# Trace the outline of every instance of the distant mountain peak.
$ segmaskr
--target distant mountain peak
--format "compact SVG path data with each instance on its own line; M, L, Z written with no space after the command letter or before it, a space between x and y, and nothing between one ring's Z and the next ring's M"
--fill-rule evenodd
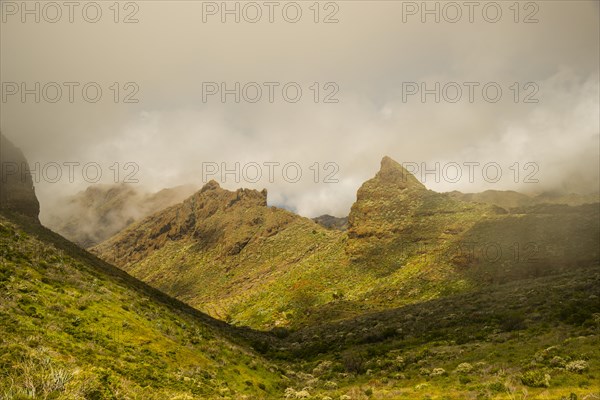
M380 169L375 178L376 179L383 183L393 184L402 189L411 188L426 189L424 185L420 182L407 170L400 164L388 156L384 156L382 160Z

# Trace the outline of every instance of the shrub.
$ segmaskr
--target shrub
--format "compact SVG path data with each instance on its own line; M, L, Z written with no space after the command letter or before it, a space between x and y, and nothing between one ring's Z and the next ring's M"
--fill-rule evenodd
M432 372L431 371L430 376L434 377L441 376L446 376L447 374L447 372L442 368L434 368Z
M330 371L333 364L331 361L322 361L318 366L313 369L312 373L316 376L321 376Z
M455 370L456 373L461 374L467 374L473 371L473 366L469 363L460 363Z
M519 330L522 330L526 328L524 320L525 319L522 313L516 312L511 312L504 315L502 319L501 326L502 330L508 332Z
M295 393L295 397L298 399L307 399L311 397L310 393L306 390L302 390Z
M395 360L394 359L394 364L397 369L401 371L402 370L405 368L406 364L406 360L401 356L397 356Z
M284 339L288 337L290 333L289 330L284 327L274 327L271 332L278 338L280 339Z
M295 389L289 387L285 389L284 396L286 398L291 398L295 397L296 393Z
M343 360L342 359L345 370L349 372L358 374L362 374L365 369L364 365L365 361L363 356L358 354L352 353L344 355Z
M562 357L558 356L554 356L550 361L550 364L552 367L559 368L565 367L565 361Z
M503 383L499 382L493 382L488 385L488 389L493 392L498 393L504 392L506 391L506 387Z
M566 365L567 372L568 371L578 373L582 373L588 369L589 365L586 361L582 360L578 360L570 362Z
M541 370L530 370L523 373L520 378L523 384L530 387L549 387L550 383L550 375L545 373Z
M336 390L338 387L337 383L332 381L326 381L324 385L325 389L332 390Z

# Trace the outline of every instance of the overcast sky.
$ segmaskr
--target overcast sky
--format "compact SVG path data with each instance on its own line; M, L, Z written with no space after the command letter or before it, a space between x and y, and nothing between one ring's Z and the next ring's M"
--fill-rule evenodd
M199 185L212 176L226 188L249 187L269 190L269 204L283 206L306 216L347 214L360 184L374 175L384 154L408 166L428 187L437 191L503 189L539 192L546 190L599 191L599 9L597 1L556 1L479 3L473 10L461 3L428 3L428 9L439 8L439 23L433 14L422 14L421 2L379 1L311 2L273 2L272 23L265 3L227 3L230 9L240 8L240 23L233 14L221 14L221 2L181 1L147 1L122 3L117 16L112 2L78 3L71 11L63 5L60 11L43 3L26 2L38 15L23 13L22 2L2 1L1 47L2 98L0 130L25 152L31 163L47 167L36 187L45 214L55 198L84 189L95 176L93 167L84 180L81 165L98 162L103 172L101 182L113 182L117 161L122 182L129 173L150 191L191 182ZM220 94L209 95L208 89L218 88L223 81L230 90L240 81L240 103L230 93L222 103ZM233 168L240 162L239 183L234 174L203 176L203 168ZM53 163L73 162L74 182L69 182L69 167L62 166L63 177L53 184ZM88 85L88 101L83 97L82 86L94 81L102 90L102 99L92 104L96 85ZM31 92L22 103L22 83L35 92L35 82L40 82L39 104ZM431 170L440 162L439 174L420 175L423 164ZM261 166L263 180L255 181L257 164ZM300 100L292 103L297 87L303 91ZM62 87L62 97L54 103L57 85ZM256 86L262 87L262 96L255 104ZM73 82L73 101L64 82ZM435 102L436 81L439 85L440 103ZM422 101L421 88L433 90ZM97 7L103 12L97 23L87 22L96 19ZM123 102L130 93L137 103ZM496 183L495 174L499 167L503 175ZM269 84L273 89L273 102L269 102ZM303 176L295 183L298 166ZM457 101L457 86L463 94Z

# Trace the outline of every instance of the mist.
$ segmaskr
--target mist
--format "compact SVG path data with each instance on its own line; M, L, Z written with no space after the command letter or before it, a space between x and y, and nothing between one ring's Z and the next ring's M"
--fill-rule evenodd
M1 27L3 97L0 130L23 150L38 175L36 189L42 208L42 221L63 199L95 183L126 182L147 193L184 184L202 185L213 178L229 189L244 187L268 190L268 202L311 218L323 214L346 216L361 184L376 173L385 154L400 162L431 190L477 192L490 189L540 193L547 191L588 193L599 192L600 170L599 14L597 2L540 2L535 23L516 23L506 6L501 20L493 24L476 15L473 23L463 19L455 23L404 15L401 2L338 2L337 23L314 23L308 9L301 22L224 23L210 15L204 23L202 2L140 2L135 24L116 24L108 17L93 25L81 20L54 23L23 22L8 15ZM6 95L7 82L80 82L96 82L103 90L103 99L93 104L82 99L35 102L33 96ZM232 88L255 81L263 90L261 101L249 102L254 86L237 103L234 96L207 95L207 82ZM287 101L280 89L289 82L302 89L302 98L296 102ZM481 90L487 85L502 88L501 98L492 102ZM435 94L407 94L415 87L433 89L440 82L439 103ZM273 102L267 100L265 82L279 82ZM117 81L120 100L115 104L110 86ZM471 102L466 83L478 83ZM134 90L136 103L123 102ZM60 166L61 178L56 179L54 162ZM457 87L462 89L462 97L454 102Z

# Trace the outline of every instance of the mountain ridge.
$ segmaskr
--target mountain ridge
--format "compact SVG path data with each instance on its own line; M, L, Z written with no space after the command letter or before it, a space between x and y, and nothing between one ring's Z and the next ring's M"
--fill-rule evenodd
M411 253L403 267L393 263L384 267L347 258L348 232L325 229L313 221L266 204L266 192L248 190L226 191L213 181L181 203L159 212L128 228L134 236L165 239L142 260L130 266L133 273L152 272L159 278L141 281L61 237L18 210L0 209L0 377L0 392L5 397L112 399L257 399L294 398L385 399L435 397L458 399L479 397L496 398L503 392L557 398L585 398L598 390L598 385L585 379L599 372L597 337L599 263L597 245L598 228L591 216L600 216L594 205L579 206L543 205L511 214L487 205L470 204L396 180L404 173L392 164L391 175L381 174L365 186L356 223L378 228L371 220L384 222L402 240L417 238L427 243L472 235L500 241L513 239L516 231L548 240L556 262L566 267L552 275L537 272L523 263L484 264L484 273L494 266L497 281L466 291L437 292L436 278L445 286L457 284L450 275L439 278L437 264L420 264L419 254ZM461 215L472 219L464 231L453 228L441 232L431 218ZM393 236L365 235L379 251L398 255ZM196 293L210 287L203 298L170 297L158 289L165 287L175 294ZM224 320L276 328L267 333L227 324ZM213 302L216 319L200 312L204 301ZM471 262L473 282L484 278L476 262ZM230 298L210 299L216 293L226 293ZM453 258L443 255L438 262L447 263ZM505 267L517 267L514 278ZM399 304L388 296L403 297ZM145 244L135 240L128 242L136 246ZM535 275L522 275L523 268Z
M287 211L266 205L266 191L240 189L228 192L213 181L182 203L147 218L92 249L96 254L115 263L137 277L216 317L236 324L268 329L278 326L301 326L316 315L323 319L346 318L370 310L379 310L474 289L498 279L502 269L510 270L509 279L524 279L534 273L551 274L553 269L573 264L598 261L598 252L593 250L593 241L598 235L598 225L588 220L595 208L560 206L527 208L510 213L501 207L455 199L453 195L429 190L399 164L388 157L383 157L379 172L360 187L349 217L347 230L326 229L315 222ZM540 270L518 258L509 259L513 238L519 238L520 253L529 248L531 240L538 243L539 262L553 267ZM498 247L504 254L498 261L488 262L483 252L490 246ZM473 256L466 251L469 246L475 246ZM352 304L353 311L341 304ZM528 235L519 234L519 228Z

